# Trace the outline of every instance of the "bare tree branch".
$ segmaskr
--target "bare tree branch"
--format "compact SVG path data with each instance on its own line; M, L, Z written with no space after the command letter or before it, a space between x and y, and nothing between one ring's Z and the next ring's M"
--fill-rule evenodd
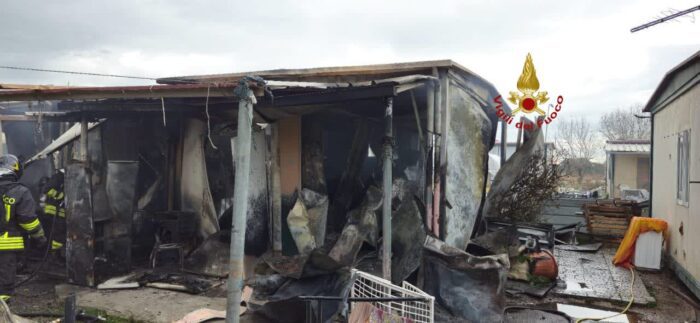
M606 113L600 117L600 133L608 140L620 140L643 139L649 139L651 131L651 121L647 118L638 118L634 115L638 113L642 110L641 105L634 105L624 109L619 109Z
M557 133L557 144L567 158L582 158L588 160L594 157L599 148L600 148L596 140L596 134L588 120L582 117L572 118L558 122Z

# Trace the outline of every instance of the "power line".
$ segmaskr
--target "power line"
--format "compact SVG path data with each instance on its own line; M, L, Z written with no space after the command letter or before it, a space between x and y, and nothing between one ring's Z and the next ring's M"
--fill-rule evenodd
M670 15L661 18L641 25L633 28L630 30L632 34L633 33L650 27L676 18L693 12L697 10L700 10L700 5L699 5L686 10L680 11Z
M132 76L112 74L93 73L87 72L68 71L62 70L43 69L26 67L6 66L0 65L0 68L4 69L19 70L27 71L44 72L56 73L69 74L79 75L98 76L104 77L123 78L129 79L152 80L156 80L156 78L145 77L137 76Z

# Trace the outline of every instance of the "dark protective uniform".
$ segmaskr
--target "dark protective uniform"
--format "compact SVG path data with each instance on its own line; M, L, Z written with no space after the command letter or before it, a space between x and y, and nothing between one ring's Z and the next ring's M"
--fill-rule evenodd
M41 221L44 226L51 225L53 226L45 228L51 233L52 239L51 244L53 250L58 250L64 246L66 239L66 218L63 187L64 187L64 177L63 173L56 173L48 180L41 198L43 205L43 212L45 216Z
M44 232L39 220L36 215L36 204L28 188L19 183L6 178L0 178L0 191L5 211L0 213L0 298L7 299L12 294L14 287L16 275L17 253L23 250L25 245L24 236L25 234L40 241L45 241Z

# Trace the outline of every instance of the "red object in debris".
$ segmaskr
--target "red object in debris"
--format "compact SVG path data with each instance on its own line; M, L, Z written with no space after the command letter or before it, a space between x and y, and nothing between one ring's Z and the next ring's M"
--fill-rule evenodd
M531 272L534 275L545 277L553 280L558 277L558 266L555 258L553 254L546 250L541 250L541 251L530 253L530 257L532 261Z

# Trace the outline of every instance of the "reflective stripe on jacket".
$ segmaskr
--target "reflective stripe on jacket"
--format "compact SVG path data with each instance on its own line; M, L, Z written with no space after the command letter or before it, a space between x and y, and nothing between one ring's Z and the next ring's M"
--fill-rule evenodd
M24 249L24 240L22 236L15 237L9 236L9 232L5 232L0 238L0 251L7 250L20 250Z
M63 247L63 243L57 242L59 241L52 240L52 249L55 250L59 249Z
M36 238L44 236L43 228L35 213L36 205L27 188L17 183L0 182L0 188L2 191L2 199L4 207L4 213L0 218L0 251L5 251L20 250L24 249L24 239L21 231L26 232L30 237Z
M44 214L53 216L57 215L62 218L65 218L65 209L66 208L62 207L63 203L64 193L59 191L55 188L51 188L45 193L46 197L45 199Z
M7 228L3 229L3 233L0 237L0 251L5 250L20 250L24 249L24 239L18 232L14 232L15 234L10 234L12 223L14 219L14 206L16 202L16 198L9 197L3 194L3 202L5 211L4 218L4 222ZM34 223L20 224L21 227L26 230L26 227L34 227L38 226L38 219L35 219L36 225Z
M54 216L58 214L59 217L64 218L65 218L65 210L64 208L53 205L47 203L44 207L44 214Z

